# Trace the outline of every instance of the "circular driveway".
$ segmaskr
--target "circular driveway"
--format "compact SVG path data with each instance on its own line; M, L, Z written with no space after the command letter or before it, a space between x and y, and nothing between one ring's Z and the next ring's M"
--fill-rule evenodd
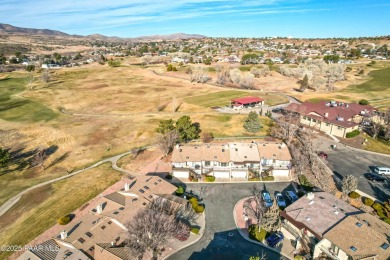
M239 183L235 184L187 184L187 191L191 190L196 194L200 195L203 199L206 206L206 229L202 238L196 243L176 253L168 258L170 260L195 259L200 259L204 260L208 259L239 260L247 260L251 256L262 255L262 252L266 254L266 259L286 259L277 253L266 248L249 242L242 238L236 228L233 216L233 209L236 203L241 199L250 195L249 189L254 183ZM265 187L272 195L277 191L281 192L293 188L289 187L290 183L265 183ZM262 188L264 188L263 182L258 184Z

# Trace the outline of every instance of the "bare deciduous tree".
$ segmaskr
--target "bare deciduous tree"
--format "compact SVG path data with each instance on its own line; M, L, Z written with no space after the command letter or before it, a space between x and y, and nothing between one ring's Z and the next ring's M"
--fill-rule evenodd
M204 67L200 66L194 66L196 67L192 68L192 72L190 75L190 81L193 82L201 83L205 83L211 79L208 74L208 69Z
M266 210L264 203L262 198L261 189L255 185L253 185L250 189L250 191L251 197L247 200L244 203L244 210L248 215L256 220L258 227L259 232L261 229L262 222L263 216Z
M164 153L166 157L172 150L174 146L177 142L179 138L179 136L176 130L172 130L159 136L157 139L157 145Z
M230 76L230 78L234 84L239 84L241 80L241 71L237 68L230 70L229 74Z
M252 73L246 72L241 78L239 83L240 87L240 88L247 89L253 89L254 87L254 77Z
M129 233L127 244L130 248L141 256L149 250L153 252L153 256L157 259L157 256L169 239L184 233L189 233L189 229L187 225L177 217L174 213L176 211L175 206L168 206L169 208L165 210L166 202L153 202L150 207L140 210L130 222L126 223L126 227Z
M218 71L217 78L216 82L221 85L225 85L225 84L230 82L231 81L230 79L230 75L228 70L226 69L222 69L219 73Z
M50 71L49 69L46 69L42 72L41 79L44 83L46 83L50 82L51 78Z
M33 90L34 76L32 71L30 72L29 73L26 79L26 83L30 90Z

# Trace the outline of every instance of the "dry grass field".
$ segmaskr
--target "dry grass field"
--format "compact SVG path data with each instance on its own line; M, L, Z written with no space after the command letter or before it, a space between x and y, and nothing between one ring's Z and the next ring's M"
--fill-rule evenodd
M68 179L49 185L41 187L26 194L7 213L0 217L0 245L25 245L37 236L55 224L58 218L71 213L99 194L109 186L120 180L121 174L116 171L112 170L110 164L105 164L98 167L79 174ZM3 259L13 252L0 252L0 259Z

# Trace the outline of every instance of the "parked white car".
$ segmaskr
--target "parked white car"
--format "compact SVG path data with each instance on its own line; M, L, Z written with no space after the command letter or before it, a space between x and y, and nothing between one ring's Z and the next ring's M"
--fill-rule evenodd
M377 166L372 170L376 173L382 175L390 175L390 168L388 167L379 167Z

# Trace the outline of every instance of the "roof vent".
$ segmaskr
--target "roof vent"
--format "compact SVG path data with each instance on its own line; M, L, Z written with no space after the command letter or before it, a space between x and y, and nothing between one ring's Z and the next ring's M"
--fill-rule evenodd
M315 196L314 193L310 192L306 194L306 197L310 200L312 201L313 200Z
M125 183L124 188L125 191L128 191L130 186L129 183Z
M336 209L334 212L335 215L338 215L339 213L338 209L337 211Z
M62 240L65 240L67 238L67 234L66 230L62 230L60 234Z
M310 221L311 220L310 217L306 217L306 221Z
M312 199L308 204L310 205L314 204L314 201Z
M96 209L97 209L97 213L100 214L102 213L103 207L102 209L102 204L99 204Z
M355 223L357 227L361 227L362 225L362 223L358 222Z

